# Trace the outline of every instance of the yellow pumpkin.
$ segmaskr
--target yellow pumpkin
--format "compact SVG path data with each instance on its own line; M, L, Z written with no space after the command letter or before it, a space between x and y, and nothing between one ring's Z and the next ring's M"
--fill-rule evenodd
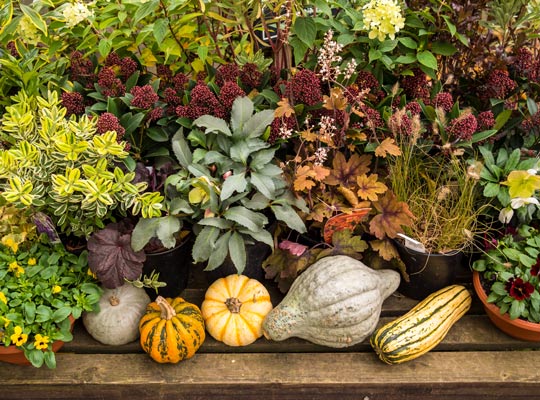
M243 275L234 274L217 280L208 287L201 308L202 313L208 333L217 340L231 346L244 346L250 344L262 336L262 323L265 317L272 308L270 296L267 290L260 282Z
M139 325L141 347L151 358L160 363L175 363L193 356L205 340L205 328L200 309L195 305L186 301L180 297L172 299L158 296L155 302L150 303L147 307L146 312L141 319Z

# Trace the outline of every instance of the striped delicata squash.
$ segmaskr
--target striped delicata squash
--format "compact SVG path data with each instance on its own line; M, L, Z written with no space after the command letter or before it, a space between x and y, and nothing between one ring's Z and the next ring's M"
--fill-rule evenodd
M381 360L389 364L397 364L414 359L426 353L441 342L449 330L470 308L472 299L470 292L462 285L451 285L433 293L420 302L407 313L399 318L381 327L372 334L370 340L371 345Z

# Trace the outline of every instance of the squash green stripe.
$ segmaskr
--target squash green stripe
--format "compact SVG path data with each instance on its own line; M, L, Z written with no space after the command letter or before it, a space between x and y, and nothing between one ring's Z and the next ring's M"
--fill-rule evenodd
M471 304L471 296L467 289L460 285L452 285L429 296L403 316L382 327L371 336L370 343L381 360L390 364L400 363L417 357L429 351L441 342L455 322L461 318L468 310ZM450 295L449 299L445 301L444 296ZM391 350L392 345L400 346ZM425 323L433 320L432 324Z
M426 340L436 335L441 336L439 335L445 336L449 329L450 329L451 325L443 326L449 319L455 317L454 313L449 313L443 321L433 330L416 342L412 343L406 343L392 351L385 351L384 353L387 358L392 359L401 359L406 360L409 356L413 356L419 353L424 353L430 350L440 343L440 342L436 340L430 342ZM401 351L415 343L421 343L424 342L429 343L426 347L416 351L406 352ZM456 309L456 314L462 311L462 307L466 302L467 299L465 299L457 306L460 308Z
M447 292L451 290L455 290L456 286L449 286L443 291L432 298L428 297L419 303L409 312L395 320L390 324L386 325L383 330L377 331L376 335L376 339L382 336L386 336L388 332L394 330L396 326L400 325L404 320L410 317L413 310L417 313L421 312L433 302L438 298L442 296L447 294ZM459 287L460 289L459 293L466 289L463 287Z

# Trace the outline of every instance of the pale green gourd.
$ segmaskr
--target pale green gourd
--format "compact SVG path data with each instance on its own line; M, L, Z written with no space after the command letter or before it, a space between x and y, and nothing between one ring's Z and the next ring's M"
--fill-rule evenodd
M399 273L392 270L373 270L360 261L347 256L330 256L322 259L313 264L295 280L286 296L266 317L263 323L263 333L267 339L279 341L292 337L299 337L320 345L337 348L351 346L364 340L374 331L378 323L383 302L389 296L398 288L400 281Z

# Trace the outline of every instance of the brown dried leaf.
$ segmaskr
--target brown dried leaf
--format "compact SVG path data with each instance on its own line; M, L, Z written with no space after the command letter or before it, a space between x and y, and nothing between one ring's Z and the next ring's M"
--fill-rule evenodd
M399 257L397 250L390 240L374 240L370 242L370 244L373 250L377 251L382 258L387 261L394 259Z
M379 239L383 239L386 235L390 238L395 238L397 234L403 232L402 226L410 226L415 218L408 206L405 202L398 201L394 193L390 191L387 191L384 197L372 204L380 213L373 218L370 223L370 232Z
M397 156L401 155L401 152L399 148L395 143L394 139L390 138L385 138L381 143L375 150L375 154L377 157L381 157L385 158L388 154L392 155Z
M289 117L295 114L295 110L294 109L289 103L288 99L282 97L282 101L277 102L278 107L275 109L274 114L275 118L288 117Z
M311 167L307 166L300 166L296 171L296 176L294 182L294 191L300 191L309 190L315 186L313 178L317 177L314 171Z
M333 87L330 92L330 96L323 96L323 108L330 110L344 110L348 103L347 99L344 95L342 89L338 87Z
M371 162L371 156L366 154L360 156L357 154L353 154L347 162L344 155L339 151L334 157L333 162L333 168L325 183L329 185L340 185L351 188L356 184L356 177L360 175L367 174L369 171L369 166Z
M378 180L378 175L374 174L368 175L365 174L357 177L357 183L359 188L357 192L360 199L373 201L377 201L379 195L384 193L389 189L386 185Z

